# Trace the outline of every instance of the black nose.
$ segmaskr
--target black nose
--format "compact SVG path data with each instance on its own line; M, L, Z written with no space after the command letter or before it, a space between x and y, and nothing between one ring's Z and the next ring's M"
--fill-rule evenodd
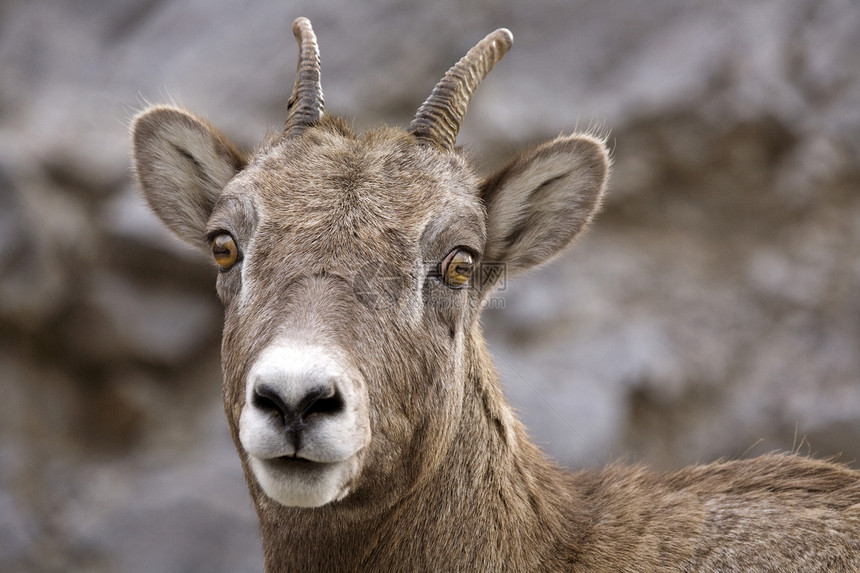
M266 384L260 384L254 389L253 405L259 409L270 413L279 420L286 431L299 432L304 429L308 420L317 415L321 416L336 415L344 409L344 401L334 385L326 386L316 386L309 388L301 398L293 401L286 399L282 393L276 387Z

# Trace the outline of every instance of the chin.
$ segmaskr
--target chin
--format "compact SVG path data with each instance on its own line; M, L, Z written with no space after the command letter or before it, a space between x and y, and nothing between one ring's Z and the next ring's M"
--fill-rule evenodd
M344 461L323 463L299 458L286 458L262 459L251 456L250 461L251 470L266 495L274 501L284 506L309 508L320 507L345 498L349 492L349 486L354 482L358 472L358 461L355 456Z

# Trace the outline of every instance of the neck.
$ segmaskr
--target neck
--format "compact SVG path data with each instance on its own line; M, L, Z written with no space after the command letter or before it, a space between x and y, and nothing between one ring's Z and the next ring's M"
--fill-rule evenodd
M353 501L365 509L349 509L348 503L331 505L313 510L282 508L251 488L260 517L267 571L310 570L486 570L494 563L521 564L534 567L547 555L559 553L560 545L575 542L582 528L569 510L575 505L572 484L562 471L553 466L529 440L501 394L498 378L479 335L471 338L471 367L458 431L443 462L415 488L375 514L365 511L374 501Z

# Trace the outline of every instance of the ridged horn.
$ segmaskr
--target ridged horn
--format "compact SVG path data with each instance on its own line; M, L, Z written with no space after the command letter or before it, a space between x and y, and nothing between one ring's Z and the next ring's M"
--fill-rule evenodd
M293 22L292 29L299 46L299 56L295 83L292 94L287 105L288 114L285 126L285 133L289 136L297 136L308 126L318 121L323 116L324 102L320 79L320 58L318 44L310 22L307 18L301 17Z
M513 42L513 36L509 30L502 28L489 34L475 46L456 64L449 70L435 87L430 96L421 106L409 127L409 131L417 138L428 142L444 151L453 149L457 135L469 104L474 93L480 83L498 61L507 53Z

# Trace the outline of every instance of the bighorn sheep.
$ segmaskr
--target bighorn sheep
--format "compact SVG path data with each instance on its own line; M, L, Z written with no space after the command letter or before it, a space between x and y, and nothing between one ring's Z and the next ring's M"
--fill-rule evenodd
M317 40L306 18L292 25L301 50L284 132L271 137L249 158L207 122L174 107L151 107L135 118L133 140L137 174L149 206L176 235L209 252L220 269L216 289L225 307L223 357L225 409L261 525L266 571L860 571L860 474L838 464L782 454L694 467L666 475L618 465L598 471L567 473L555 466L532 444L504 398L481 333L477 315L497 279L486 263L504 263L509 275L540 264L564 249L599 210L610 167L604 141L590 134L563 136L524 152L491 177L481 181L454 142L469 101L478 84L510 47L513 36L504 28L491 33L445 74L406 131L383 128L356 135L344 121L324 113Z

